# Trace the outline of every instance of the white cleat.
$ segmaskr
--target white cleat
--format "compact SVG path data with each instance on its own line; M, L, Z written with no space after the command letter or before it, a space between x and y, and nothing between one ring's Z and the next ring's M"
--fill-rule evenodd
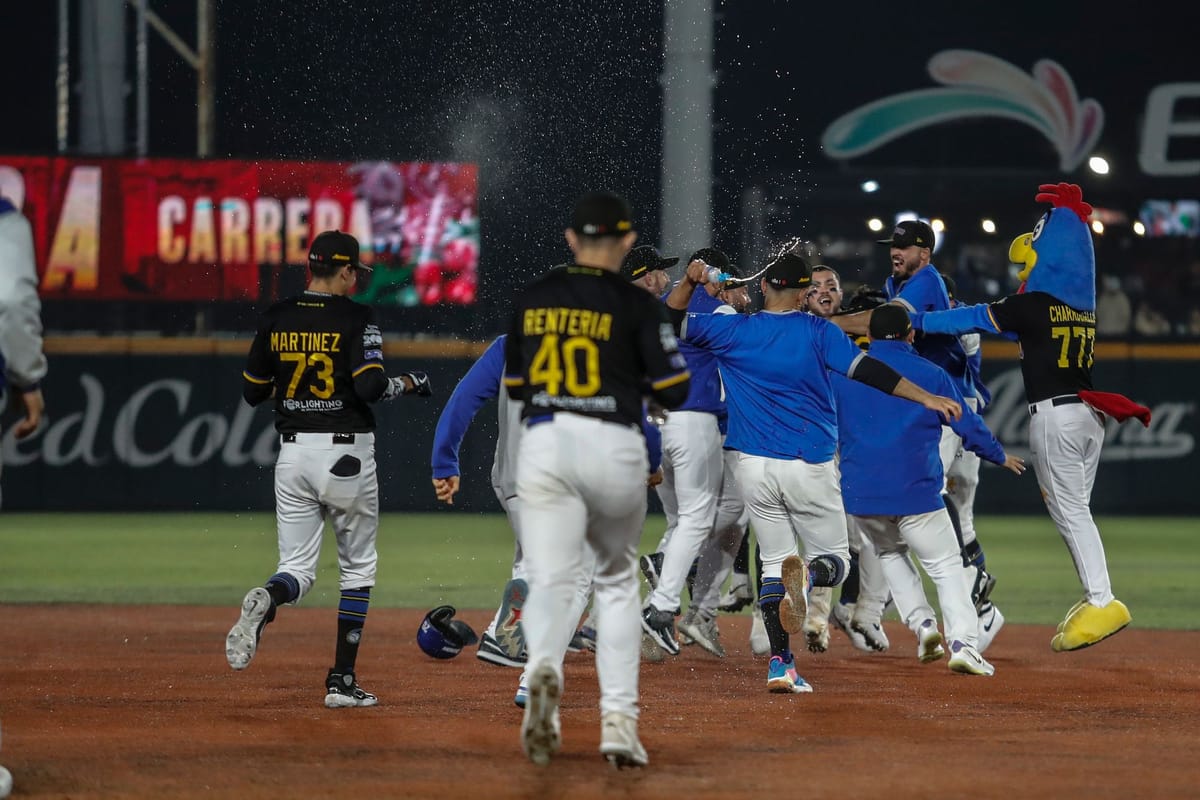
M766 655L770 653L771 647L760 607L756 602L752 607L752 624L749 637L751 649L754 655Z
M996 606L992 603L988 603L985 611L979 615L978 638L978 649L980 653L986 652L1005 622L1005 618Z
M951 648L952 654L947 664L950 670L957 673L981 676L992 676L995 672L994 667L982 657L976 649L959 641L955 641Z
M229 666L235 670L241 670L247 667L255 655L261 632L272 605L271 597L265 588L257 587L248 592L243 599L239 620L229 631L226 641L226 655Z
M927 619L921 625L919 633L918 658L921 663L930 663L940 659L946 654L942 645L944 640L942 635L938 630L935 619Z
M549 663L541 663L529 676L528 688L529 692L525 707L522 728L522 746L525 753L534 764L544 767L561 747L561 729L558 706L561 693L561 685L557 673Z
M608 712L603 715L602 722L600 752L615 768L632 767L645 767L648 763L648 754L638 738L637 721L634 717L618 712Z

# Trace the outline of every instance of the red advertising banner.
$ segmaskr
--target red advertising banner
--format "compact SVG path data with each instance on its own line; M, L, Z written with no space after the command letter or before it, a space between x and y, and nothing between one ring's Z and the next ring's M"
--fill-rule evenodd
M46 299L255 301L270 296L281 269L305 266L308 245L314 234L330 229L348 230L360 240L363 260L375 268L355 299L380 305L429 305L442 302L468 304L476 301L479 246L477 165L453 163L228 161L0 156L0 192L26 213L33 226L42 297Z

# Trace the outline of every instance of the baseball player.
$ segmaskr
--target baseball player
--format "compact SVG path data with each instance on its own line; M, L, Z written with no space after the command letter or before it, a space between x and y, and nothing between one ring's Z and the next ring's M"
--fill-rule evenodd
M708 280L706 264L693 261L666 301L684 340L715 354L727 394L730 429L724 447L738 452L737 476L762 551L763 571L760 603L772 651L768 669L769 692L808 692L813 689L796 671L788 634L800 632L806 611L806 593L813 586L840 585L850 564L845 521L833 458L837 433L829 370L837 372L957 418L961 409L953 399L931 395L877 360L869 358L825 320L799 312L798 306L811 281L810 267L802 256L789 252L779 256L765 268L760 284L764 299L763 311L748 315L686 314L694 289ZM803 539L807 565L798 555L796 533Z
M913 326L930 334L957 335L971 331L1016 336L1021 348L1021 369L1029 408L1031 457L1046 506L1070 553L1085 594L1061 622L1050 646L1059 653L1091 646L1122 630L1132 619L1127 607L1113 595L1103 544L1090 510L1090 499L1105 434L1105 414L1123 420L1134 415L1149 424L1149 410L1119 395L1093 391L1091 375L1095 334L1095 261L1089 221L1092 211L1076 184L1042 184L1035 199L1052 205L1031 232L1017 237L1009 247L1009 260L1022 267L1018 275L1023 283L1018 293L991 303L914 316Z
M957 528L963 541L977 541L973 509L979 481L980 457L966 447L960 447L946 473L947 492L957 513ZM982 412L991 401L991 394L981 378L981 335L975 331L958 336L967 360L968 377L975 396L966 399L976 412ZM983 590L975 593L980 627L980 652L984 652L1003 626L1005 619L999 608L989 599L995 582L989 574L984 579ZM959 306L955 281L950 275L942 274L952 308Z
M850 559L850 565L836 608L832 602L832 587L815 587L809 596L808 611L803 628L809 651L824 652L829 644L828 626L831 621L846 633L856 648L869 652L885 651L889 645L881 626L864 626L862 631L854 629L851 623L860 592L865 590L865 602L870 603L872 598L878 598L881 609L887 594L886 581L880 568L872 546L863 547L861 532L852 516L848 513L846 517ZM837 271L825 265L815 265L812 269L812 284L804 296L804 310L811 314L828 319L840 312L844 296ZM835 391L842 382L834 379ZM846 426L839 424L839 432Z
M936 236L929 224L919 219L899 221L888 239L878 241L889 248L892 270L883 287L888 300L901 305L910 313L950 309L949 296L940 273L931 261ZM957 336L939 335L923 335L916 339L916 352L943 368L955 381L968 404L975 408L975 393L970 381L966 356ZM978 610L984 608L995 585L995 578L987 571L984 553L977 539L968 539L958 525L958 514L952 498L944 498L960 539L964 567L971 574L975 584L973 595ZM949 473L962 442L949 426L944 426L940 451L944 474ZM833 321L853 336L866 334L871 311L861 313L835 317Z
M617 273L623 259L636 239L630 206L623 198L608 192L593 192L579 199L565 235L576 261L533 282L518 295L505 347L505 383L511 397L522 402L526 427L519 442L517 491L522 503L521 540L530 592L522 621L529 655L528 696L522 723L522 748L533 762L543 766L562 745L558 706L563 684L562 664L573 622L566 619L586 549L595 553L596 666L601 688L601 753L616 766L644 766L649 760L637 734L640 640L637 547L646 511L647 455L639 424L644 414L642 394L646 388L664 408L675 408L687 398L689 373L661 304Z
M359 273L370 269L359 262L359 244L353 236L340 231L326 231L313 238L308 257L311 279L304 293L273 305L262 317L245 364L243 398L253 407L274 396L276 427L282 438L275 473L279 560L275 574L244 596L239 617L226 638L226 660L234 670L244 670L254 657L264 627L274 619L279 605L299 602L315 582L321 539L327 518L337 539L341 591L334 662L325 680L325 706L334 708L376 705L376 696L361 689L356 679L355 665L377 567L376 540L379 508L374 447L375 418L369 404L406 394L431 395L427 374L413 371L390 379L384 371L381 334L371 309L348 298Z
M838 418L854 422L839 427L841 486L846 509L877 551L901 617L918 638L918 658L925 664L945 655L934 612L926 600L919 576L908 554L911 549L936 585L951 651L949 666L952 671L989 676L995 671L978 652L980 626L971 597L972 580L961 566L960 549L940 492L944 482L939 452L942 419L912 404L881 397L859 385L835 375ZM896 304L876 308L869 325L870 354L932 393L944 392L958 400L958 385L940 368L917 355L912 347L913 333L906 311ZM972 451L1021 475L1024 469L1022 460L1006 453L978 415L965 406L962 418L949 423Z
M516 491L516 458L521 430L521 406L502 391L506 335L500 335L485 351L456 386L440 416L435 431L432 458L433 484L437 498L451 506L460 486L459 449L472 420L483 404L492 399L498 402L498 434L491 474L493 489L505 512L516 540L511 579L505 587L499 609L480 640L476 658L499 665L525 668L527 661L525 642L520 623L521 611L528 592L519 537L520 504ZM574 604L578 610L571 618L577 621L590 596L595 560L585 553L585 563ZM652 475L661 462L661 444L657 429L643 419L643 428ZM514 701L523 708L528 694L523 674Z
M47 372L47 362L43 349L40 300L37 291L38 280L30 221L6 198L0 195L0 409L6 408L6 395L9 388L16 393L25 416L15 424L13 434L18 439L23 439L33 434L39 426L44 412L44 398L39 384Z
M642 556L642 571L651 581L651 593L643 612L643 630L665 651L674 656L680 652L674 621L688 574L714 529L723 476L722 421L726 414L723 393L715 359L710 353L683 343L679 347L687 362L691 378L687 401L671 412L661 427L663 443L663 481L657 488L667 521L667 529L659 546L660 562L649 556ZM716 655L723 656L713 614L687 616L688 629L682 632ZM693 292L688 308L691 313L737 313L719 299L720 285L708 284L702 292ZM715 248L703 248L689 257L689 263L700 261L730 274L734 269L727 255Z

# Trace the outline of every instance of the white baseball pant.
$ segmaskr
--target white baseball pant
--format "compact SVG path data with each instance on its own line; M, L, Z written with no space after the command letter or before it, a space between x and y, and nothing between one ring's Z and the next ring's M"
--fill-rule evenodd
M805 561L810 561L819 556L833 556L841 559L843 575L849 564L848 540L840 486L834 460L814 465L799 459L791 460L777 459L738 453L737 476L756 536L763 564L763 578L781 578L781 564L788 555L798 555L797 536L803 544Z
M1090 511L1090 501L1105 434L1103 417L1084 403L1072 403L1054 406L1051 398L1031 405L1030 436L1031 459L1049 513L1070 552L1088 602L1102 608L1114 600L1102 539Z
M297 433L287 435L295 440L282 442L275 469L276 514L280 557L277 572L292 574L299 583L298 603L311 588L315 581L325 520L329 520L336 536L341 589L369 587L375 584L377 564L376 544L379 513L379 503L373 433L355 433L353 443L335 444L331 433ZM345 476L333 475L334 466L347 457L358 461L358 473Z
M926 597L920 576L908 554L911 550L934 582L943 614L947 639L976 647L978 643L978 619L971 597L971 582L962 567L960 550L950 517L945 508L922 514L899 516L855 516L861 532L874 546L901 619L918 636L923 621L937 618Z
M586 570L589 546L596 559L594 586L597 636L596 662L601 694L600 712L617 712L637 716L641 631L641 611L636 553L646 513L647 454L641 432L635 428L559 411L551 420L528 427L521 438L518 461L518 494L521 500L521 539L529 592L522 619L530 667L548 662L562 678L562 661L579 616L570 619L580 579Z
M939 443L939 454L943 468L946 491L958 512L959 527L964 545L974 542L977 536L974 524L973 510L979 479L980 457L963 446L961 438L948 426L943 426L941 439ZM978 411L978 398L965 398L965 403L974 411Z
M709 614L716 613L721 588L731 571L749 522L749 516L736 475L737 452L722 451L723 476L717 504L717 512L712 534L708 539L701 552L694 586L695 594L692 598L692 607Z

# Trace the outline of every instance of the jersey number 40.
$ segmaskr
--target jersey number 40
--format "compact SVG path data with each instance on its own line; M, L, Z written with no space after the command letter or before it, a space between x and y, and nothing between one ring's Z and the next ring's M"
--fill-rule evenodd
M529 377L531 384L544 386L546 392L552 396L559 396L564 388L568 396L583 397L596 395L601 386L599 347L589 337L575 336L562 339L556 334L544 334L541 343L530 364Z

